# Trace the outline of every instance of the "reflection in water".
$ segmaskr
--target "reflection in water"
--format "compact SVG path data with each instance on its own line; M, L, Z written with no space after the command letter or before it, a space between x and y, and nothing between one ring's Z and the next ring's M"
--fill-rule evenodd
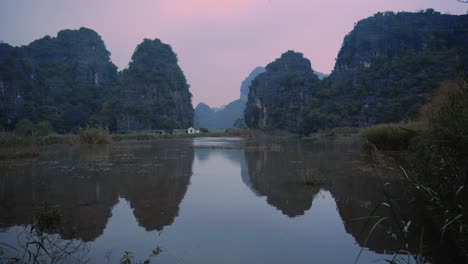
M374 209L383 203L388 201L384 195L383 184L367 161L360 140L346 139L347 140L301 141L293 140L283 143L280 151L245 151L248 165L249 180L246 185L253 188L255 192L267 197L267 202L289 217L296 217L302 215L310 208L314 198L320 189L329 190L334 198L338 210L347 232L353 236L361 247L365 247L379 253L396 252L407 242L414 250L418 243L417 238L410 236L406 242L397 232L399 227L393 223L385 222L377 226L369 237L370 230L380 217L388 217L391 212L386 207L374 212ZM402 219L408 219L411 214L411 210L405 202L405 195L397 188L398 182L391 178L387 178L385 182L390 186L392 195L399 198L399 202L402 203L398 213ZM304 181L306 171L312 171L318 182L314 187L307 186ZM397 234L394 236L388 235L390 229ZM369 215L379 217L368 219Z
M304 183L304 171L303 164L305 163L304 158L300 152L295 152L289 151L287 147L286 150L281 152L271 151L246 151L246 156L251 187L259 194L267 197L267 202L282 211L282 213L290 217L302 215L311 207L314 196L319 192L320 188L316 186L309 186Z
M78 146L62 149L52 149L44 153L39 161L22 161L18 163L2 163L0 182L0 227L4 228L19 225L29 224L39 207L46 205L62 208L64 229L62 236L69 239L80 239L86 241L92 241L101 235L111 215L112 208L117 202L120 196L129 200L138 223L147 230L159 230L172 223L178 212L179 205L184 196L190 181L193 158L193 150L186 148L180 149L173 145L163 143L156 146L137 144L122 144L115 146Z
M371 215L372 209L386 200L381 189L382 184L366 161L359 140L311 141L290 140L278 143L279 147L268 151L261 148L238 149L233 147L267 144L270 141L250 141L207 138L203 139L114 144L110 146L89 146L57 147L47 149L39 160L0 162L0 241L9 239L19 225L26 225L44 203L61 208L63 212L63 230L59 232L63 238L89 241L91 263L117 262L125 249L134 252L137 260L146 257L157 244L163 246L163 254L157 258L158 263L344 263L353 262L361 247L369 248L362 254L360 263L368 263L384 257L376 253L392 252L400 247L401 237L392 238L385 232L394 227L386 223L378 226L366 244L369 228L375 221L368 222L356 219ZM403 205L405 195L396 188L390 177L385 180L400 199L402 219L412 211ZM311 170L320 183L312 186L304 184L305 174ZM388 209L376 212L380 217L388 216ZM228 149L216 148L229 145ZM417 244L409 241L410 246Z

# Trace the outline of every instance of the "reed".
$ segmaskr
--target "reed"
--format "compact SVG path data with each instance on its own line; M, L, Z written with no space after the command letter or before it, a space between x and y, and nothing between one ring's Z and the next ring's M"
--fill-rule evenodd
M80 143L91 144L109 144L111 141L111 137L108 128L100 126L95 126L97 127L89 127L80 129L79 135L80 139Z

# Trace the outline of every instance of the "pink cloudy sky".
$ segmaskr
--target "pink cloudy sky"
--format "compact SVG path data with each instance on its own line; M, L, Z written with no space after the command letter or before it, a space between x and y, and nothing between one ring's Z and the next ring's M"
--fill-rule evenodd
M79 0L74 1L60 0L0 0L0 40L15 45L24 45L45 35L55 36L60 29L76 29L82 26L94 29L101 35L112 55L112 60L121 69L126 67L136 46L144 38L159 38L164 42L170 44L178 55L179 62L191 86L194 107L200 100L212 106L219 106L239 98L239 87L241 82L254 67L266 65L289 49L302 52L311 60L313 69L326 73L331 71L343 38L353 27L354 23L379 11L415 11L431 7L443 13L463 14L467 12L468 4L459 3L455 0L293 0L107 0Z

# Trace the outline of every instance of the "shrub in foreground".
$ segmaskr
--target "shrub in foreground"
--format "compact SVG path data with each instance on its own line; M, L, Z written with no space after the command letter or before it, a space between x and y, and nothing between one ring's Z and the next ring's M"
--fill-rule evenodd
M412 138L418 134L413 130L405 128L395 125L378 125L373 127L367 128L363 133L364 138L375 145L378 149L385 150L403 150L407 149L409 145Z

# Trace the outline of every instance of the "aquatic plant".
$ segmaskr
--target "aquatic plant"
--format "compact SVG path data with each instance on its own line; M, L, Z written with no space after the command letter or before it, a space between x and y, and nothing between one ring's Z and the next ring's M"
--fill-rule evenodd
M147 264L151 263L151 259L156 257L162 253L163 252L161 248L158 245L144 261L134 262L134 257L132 252L130 251L124 251L124 253L119 262L121 264L129 264L140 263Z
M4 243L0 243L0 259L9 263L31 263L35 264L46 263L81 263L85 258L89 251L88 247L85 243L76 241L62 239L59 233L61 229L62 217L62 213L59 208L43 205L38 212L30 224L23 227L23 231L19 233L17 239L18 243L14 245Z

